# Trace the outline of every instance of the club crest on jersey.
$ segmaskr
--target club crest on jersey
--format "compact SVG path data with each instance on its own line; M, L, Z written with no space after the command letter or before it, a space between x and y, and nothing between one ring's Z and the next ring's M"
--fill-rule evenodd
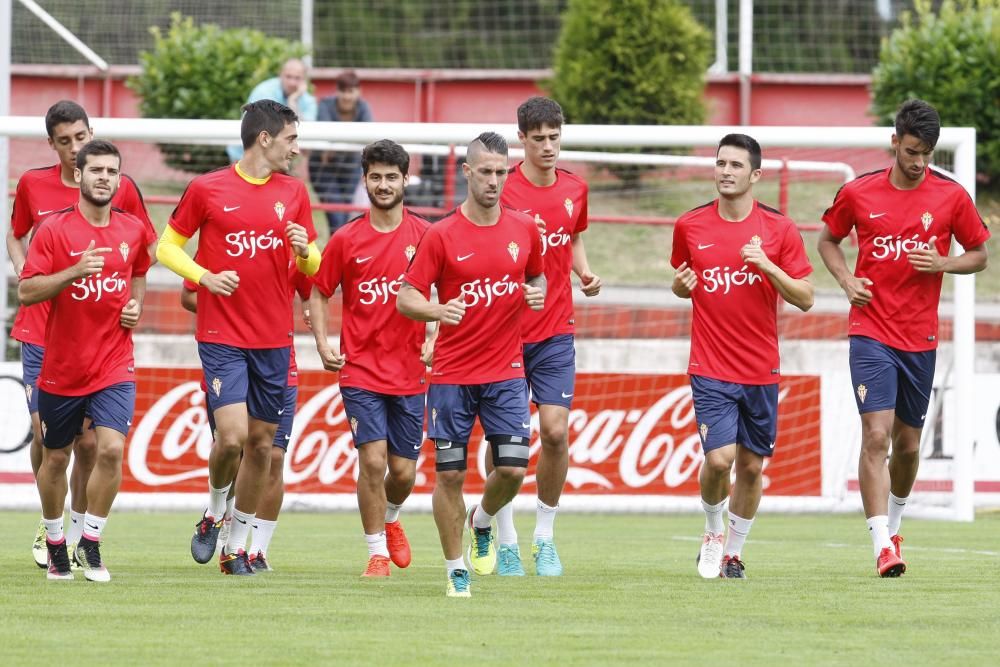
M404 253L408 261L412 261L416 251L416 247L413 245L409 245L405 248Z
M867 387L863 384L859 384L856 391L860 401L863 404L865 401L868 391Z
M283 221L283 218L285 210L285 205L279 201L274 204L274 210L279 220L279 221Z
M222 382L220 378L214 377L211 384L213 390L218 398L221 394Z
M574 205L572 200L569 198L564 199L564 206L569 217L572 218L574 209Z
M703 442L707 437L709 428L706 423L702 423L699 428L699 432Z
M924 212L921 218L921 222L925 231L928 231L933 222L934 218L930 212Z
M119 246L119 251L123 258L123 261L127 261L129 252L129 246L127 242L122 242Z
M751 237L750 244L758 247L762 246L762 240L760 236L759 235L755 235Z
M516 262L518 258L519 252L519 247L517 243L512 241L508 245L507 249L513 260Z
M350 424L352 432L356 435L357 435L358 421L359 420L355 417L351 417L350 420Z

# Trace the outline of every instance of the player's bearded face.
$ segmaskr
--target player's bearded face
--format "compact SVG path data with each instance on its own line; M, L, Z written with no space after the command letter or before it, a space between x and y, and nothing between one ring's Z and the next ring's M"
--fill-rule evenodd
M919 139L906 133L901 139L893 135L892 145L895 151L898 171L908 180L917 182L922 179L926 168L932 158L933 150Z
M55 126L49 141L50 146L56 151L62 164L67 168L74 169L76 156L80 149L94 137L91 130L83 120L79 120L72 123L61 123Z
M507 156L482 151L477 155L475 165L467 163L462 167L468 181L469 191L476 203L483 208L491 208L497 205L508 174Z
M84 169L74 172L80 186L81 195L85 200L96 206L104 206L110 203L118 189L120 181L120 162L117 156L111 155L88 156Z
M761 174L759 169L754 170L751 164L749 151L733 146L724 146L719 149L714 172L717 190L722 197L733 198L745 195L759 179Z
M390 210L402 203L404 196L404 190L407 183L407 177L402 174L397 166L390 166L377 163L369 166L369 170L365 178L366 193L373 207L383 210Z

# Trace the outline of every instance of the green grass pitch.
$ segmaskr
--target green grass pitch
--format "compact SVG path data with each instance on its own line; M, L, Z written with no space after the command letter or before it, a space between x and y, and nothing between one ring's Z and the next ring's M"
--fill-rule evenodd
M0 512L0 665L56 664L93 665L475 664L540 665L670 664L721 665L998 665L1000 626L1000 514L981 514L973 525L904 519L904 556L910 567L902 578L881 580L875 575L870 543L861 516L760 515L744 552L748 581L700 580L694 563L704 519L695 515L640 516L564 515L557 520L557 540L566 575L548 580L535 577L529 555L524 578L473 577L473 599L446 599L444 571L436 532L430 515L402 515L414 551L413 565L383 581L360 580L367 556L357 514L287 514L282 517L270 551L276 572L251 578L223 577L215 564L195 565L188 549L196 513L114 513L109 521L103 552L114 580L106 586L85 581L49 582L30 559L29 546L37 524L37 514ZM528 555L533 517L518 515L522 553Z

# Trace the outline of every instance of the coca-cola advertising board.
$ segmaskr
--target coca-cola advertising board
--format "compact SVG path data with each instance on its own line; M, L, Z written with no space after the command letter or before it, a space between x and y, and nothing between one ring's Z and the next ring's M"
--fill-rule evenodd
M697 495L701 448L687 376L580 373L569 419L570 462L565 492L594 495ZM205 412L205 397L199 387L200 373L197 369L142 368L137 371L138 395L134 425L125 454L122 491L205 493L208 473L207 463L212 442ZM292 493L354 494L356 489L356 456L335 375L322 371L301 371L297 412L286 456L285 489ZM781 384L778 433L773 456L765 468L765 489L770 495L813 496L821 495L820 380L814 376L785 377ZM470 442L466 492L482 491L486 452L484 436L477 423ZM415 493L430 493L434 485L433 444L425 442L420 452ZM537 412L533 408L531 456L524 492L534 491L534 469L540 447Z

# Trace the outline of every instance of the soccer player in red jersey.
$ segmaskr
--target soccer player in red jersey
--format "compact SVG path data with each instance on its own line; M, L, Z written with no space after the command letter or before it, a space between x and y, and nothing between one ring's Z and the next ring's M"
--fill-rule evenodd
M588 224L588 186L582 178L555 165L559 157L563 111L558 103L546 97L531 97L518 108L518 135L525 152L525 159L510 170L500 199L504 205L532 216L541 230L547 284L546 305L542 311L526 311L522 324L525 370L533 401L538 407L541 445L536 472L537 497L536 520L532 549L537 575L558 577L563 571L554 543L554 520L568 470L568 420L575 384L574 318L571 273L580 278L582 292L589 297L597 296L601 287L600 278L591 272L582 235ZM512 504L506 504L496 516L499 541L497 574L515 576L524 575L514 523Z
M920 439L933 384L938 330L938 309L943 273L968 274L985 269L989 258L984 243L991 237L964 187L928 167L941 130L938 112L923 100L908 100L898 109L891 145L896 158L890 167L866 174L843 186L823 218L826 224L817 246L826 266L844 290L851 305L849 317L850 365L855 398L862 422L862 440L858 475L862 500L873 545L877 572L881 577L897 577L905 572L899 531L902 515L918 471ZM857 233L859 249L854 273L849 270L840 244L854 229ZM966 249L963 255L948 256L952 236Z
M202 564L212 559L225 510L226 498L238 466L242 471L237 480L231 534L220 555L220 567L225 574L253 575L245 545L268 476L275 431L285 409L285 393L293 335L291 294L288 288L288 264L294 260L301 271L310 276L318 269L320 258L307 191L301 182L287 174L292 159L298 154L296 116L289 108L268 99L245 105L241 131L245 154L237 163L197 177L189 185L168 222L156 252L162 264L199 286L196 336L208 391L208 403L216 423L216 441L210 457L210 500L191 542L192 556ZM197 263L183 251L184 243L198 231Z
M520 331L525 302L534 310L543 308L546 284L540 234L529 216L499 204L507 173L507 144L502 136L487 131L470 143L463 169L470 194L457 210L430 227L421 241L397 297L397 307L402 314L421 322L440 322L441 326L433 356L432 377L427 401L430 418L428 436L435 444L437 478L433 494L433 507L447 567L447 595L454 597L471 596L469 573L462 557L463 485L466 476L468 440L477 414L489 444L495 470L488 474L482 501L468 511L467 523L472 539L468 554L470 567L479 575L491 573L497 565L492 520L497 511L515 497L523 480L529 453L530 416ZM436 284L439 303L431 303L425 295Z
M753 199L752 187L761 177L761 150L757 141L744 134L728 134L720 140L714 174L719 198L682 215L675 224L671 262L676 271L671 288L678 297L692 299L693 308L689 370L696 417L705 458L700 474L701 500L707 517L698 562L699 575L706 578L745 578L742 549L758 508L762 492L762 470L765 459L773 454L777 425L779 366L777 311L779 298L806 312L813 305L813 288L807 277L813 272L794 221ZM729 531L726 537L721 513L729 496ZM729 485L735 463L735 483Z
M78 202L80 190L74 178L76 156L82 147L94 137L86 111L75 102L63 100L50 107L45 117L49 145L54 149L60 161L55 165L31 170L23 174L17 185L10 226L6 239L8 251L16 273L20 274L25 262L27 242L42 220L54 212L70 207ZM33 472L36 476L42 455L42 438L38 420L37 379L42 364L46 323L50 307L49 300L30 306L22 305L19 309L10 335L21 343L24 386L33 426L33 438L30 447L30 458ZM71 556L83 530L83 520L87 507L85 488L96 459L96 441L93 430L85 428L72 447L76 460L70 476L71 508L67 538ZM144 224L151 253L156 240L156 234L138 188L132 179L123 174L111 204L140 219ZM44 525L40 521L32 550L37 565L47 567Z
M426 324L403 317L396 309L396 299L406 270L429 223L403 207L404 189L408 180L409 154L397 143L385 139L366 146L361 157L364 182L371 204L370 210L337 230L325 249L320 271L316 275L310 311L319 314L312 329L324 368L339 373L340 391L359 458L358 503L368 549L368 563L363 577L390 576L389 559L399 567L408 567L411 557L409 544L399 520L399 511L412 490L423 439L425 368L420 351L425 342ZM329 343L327 332L327 302L339 285L343 294L343 320L339 350Z
M112 143L94 140L78 151L76 177L80 187L78 204L51 215L36 231L20 279L18 294L23 304L52 301L46 327L45 352L38 381L38 405L43 444L42 460L36 476L42 505L48 555L48 579L73 579L62 523L70 445L84 424L85 412L89 413L97 438L96 463L86 486L88 505L75 555L88 580L103 582L111 580L100 554L101 536L120 483L124 443L131 424L136 393L131 329L138 325L145 288L145 275L149 265L147 233L142 220L111 206L120 181L120 154Z

